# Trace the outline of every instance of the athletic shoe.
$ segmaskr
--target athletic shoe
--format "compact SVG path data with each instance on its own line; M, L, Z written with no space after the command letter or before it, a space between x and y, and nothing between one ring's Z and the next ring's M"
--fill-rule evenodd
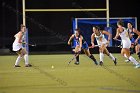
M95 65L98 65L98 62L96 61L94 61Z
M139 64L134 67L136 68L140 68L140 64Z
M32 67L32 65L30 64L26 64L25 67Z
M16 65L13 66L16 67L20 67L22 66Z
M131 61L128 59L124 61L127 63Z
M78 65L79 65L79 62L78 61L73 64Z
M117 59L115 57L114 63L116 67L117 64Z
M103 62L101 60L99 64L101 67L103 64Z

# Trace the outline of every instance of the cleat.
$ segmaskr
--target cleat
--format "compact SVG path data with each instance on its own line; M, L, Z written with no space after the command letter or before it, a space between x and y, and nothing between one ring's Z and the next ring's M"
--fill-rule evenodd
M79 65L79 62L78 61L73 64L78 65Z
M131 61L128 59L124 61L127 63Z
M94 61L95 65L98 65L98 62L96 61Z
M117 64L117 59L115 57L114 63L116 67Z
M136 68L140 68L140 64L139 64L134 67Z
M103 62L101 60L99 64L101 67L103 64Z
M26 64L25 67L32 67L32 65L30 64Z
M20 67L22 66L16 65L13 66L16 67Z

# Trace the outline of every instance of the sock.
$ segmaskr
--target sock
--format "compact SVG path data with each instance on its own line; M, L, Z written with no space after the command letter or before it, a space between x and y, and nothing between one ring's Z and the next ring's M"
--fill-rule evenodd
M24 55L25 65L29 64L28 59L28 54L26 54Z
M96 61L96 59L95 58L92 54L88 57L91 58L95 63Z
M76 58L76 62L79 62L79 54ZM76 53L75 55L77 55Z
M109 52L109 57L114 61L115 61L115 57L110 53Z
M19 65L19 63L22 57L20 56L18 56L16 60L15 65Z
M137 54L140 59L140 52L137 53Z
M136 65L140 64L131 56L130 55L129 60L135 64Z
M103 61L104 55L103 53L100 53L100 61L104 62Z

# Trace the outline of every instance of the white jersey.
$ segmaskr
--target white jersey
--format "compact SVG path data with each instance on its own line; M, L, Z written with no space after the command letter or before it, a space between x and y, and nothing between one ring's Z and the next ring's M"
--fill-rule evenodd
M95 37L98 45L106 44L107 42L107 41L105 37L103 33L102 35L101 31L99 36L98 37L95 33Z
M19 38L17 33L15 36L15 39L13 43L13 51L17 51L21 49L22 47L22 43L19 43Z
M131 43L127 29L123 27L123 32L122 32L119 34L121 38L122 42L123 48L130 48L131 47Z

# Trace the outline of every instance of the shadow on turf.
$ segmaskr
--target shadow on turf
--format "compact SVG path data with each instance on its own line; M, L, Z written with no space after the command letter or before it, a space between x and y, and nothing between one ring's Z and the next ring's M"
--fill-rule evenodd
M61 85L63 86L67 86L68 85L67 82L66 82L63 80L45 71L36 66L32 64L34 69L38 70L38 71L51 79L57 82Z
M105 90L116 91L120 91L123 92L121 91L126 92L131 92L136 93L140 93L140 90L134 90L122 89L109 87L102 87L98 89Z
M101 67L106 70L110 73L115 75L117 77L129 83L131 86L136 87L136 82L129 78L124 76L124 75L121 74L116 72L117 71L115 71L111 69L107 66L104 65L102 66ZM86 57L88 56L83 56ZM128 66L128 65L127 64L127 66Z
M94 88L100 90L107 90L112 91L125 92L139 93L140 93L140 90L124 89L115 87L116 86L112 87L111 86L109 87L110 86L106 87L92 86L66 86L68 87L61 86L57 87L56 85L56 87L48 85L49 86L43 85L24 85L20 86L13 86L1 87L1 89L2 89L6 88L4 89L12 88L16 88L14 87L19 88L31 87L29 86L34 87L39 87L37 88L42 87L44 87L46 89L52 89L65 88L70 89L71 88L73 90L81 88L83 89L86 88L86 89L89 88ZM72 91L72 93L76 93L76 91ZM3 91L2 93L7 93ZM53 85L55 84L50 84Z
M106 66L102 66L102 68L106 70L110 73L113 74L119 78L129 83L131 86L136 87L136 82L132 80L131 79L126 77L119 73L118 73L115 71Z

